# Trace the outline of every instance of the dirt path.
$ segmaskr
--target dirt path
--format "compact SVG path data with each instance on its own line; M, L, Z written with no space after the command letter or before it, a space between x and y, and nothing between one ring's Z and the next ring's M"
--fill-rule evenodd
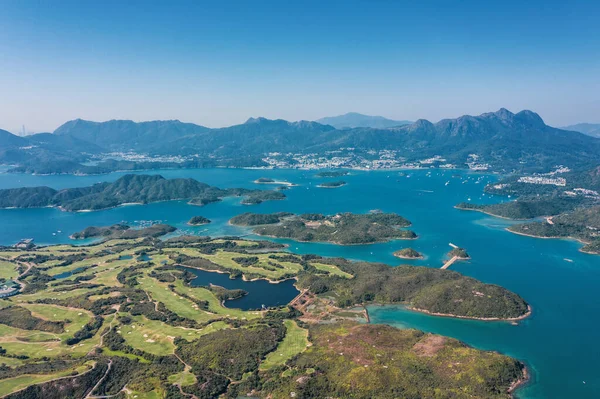
M108 365L107 369L103 376L102 377L94 386L85 397L86 399L91 398L102 398L106 396L92 396L92 394L97 388L104 380L107 376L111 369L112 365L112 359L110 359Z

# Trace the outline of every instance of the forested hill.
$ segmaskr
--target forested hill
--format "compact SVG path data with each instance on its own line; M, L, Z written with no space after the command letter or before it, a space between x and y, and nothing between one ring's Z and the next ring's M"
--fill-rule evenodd
M225 128L213 129L178 121L157 121L137 123L130 121L93 122L78 120L67 122L49 136L19 138L7 132L0 133L0 162L23 165L58 159L78 162L89 155L117 151L131 151L153 155L197 156L197 160L211 160L211 166L260 166L262 157L271 152L324 154L342 148L353 148L359 151L395 150L405 160L416 160L438 155L453 163L464 165L469 155L474 154L496 171L546 171L560 163L574 169L588 169L600 163L600 140L580 133L550 127L534 112L524 111L514 114L504 108L496 112L443 120L433 124L425 119L403 126L388 128L359 127L346 129L337 129L333 126L309 121L292 122L251 117L246 123ZM77 173L81 171L71 165L67 170L52 173ZM30 167L20 171L36 171ZM201 167L206 162L197 162Z
M55 206L67 211L98 210L105 209L129 203L147 203L171 200L188 200L195 205L205 205L212 202L216 202L227 196L245 196L244 204L257 204L263 201L286 198L284 194L278 191L260 190L254 190L239 188L220 189L190 178L167 179L158 175L126 175L111 183L105 182L82 188L72 188L57 190L47 187L30 187L0 190L0 208L25 208Z

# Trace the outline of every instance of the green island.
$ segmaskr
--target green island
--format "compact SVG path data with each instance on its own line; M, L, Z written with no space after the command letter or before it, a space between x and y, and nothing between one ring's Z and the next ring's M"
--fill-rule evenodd
M503 179L498 183L486 186L484 191L496 195L518 196L516 200L497 204L483 205L468 203L461 203L456 205L456 209L479 211L493 216L516 220L529 220L543 217L543 221L538 220L510 226L507 230L514 233L527 236L542 238L566 238L575 239L583 243L582 252L593 254L600 254L600 220L598 216L600 209L600 166L589 170L564 172L561 176L560 185L552 184L535 184L523 182L523 178L513 176ZM558 182L555 177L536 177L537 181Z
M230 220L230 224L244 226L256 226L252 231L258 235L292 239L297 241L312 242L328 242L341 245L364 244L379 242L384 242L397 239L413 239L417 238L416 234L409 230L400 230L411 225L410 221L395 213L378 213L360 214L344 213L328 216L320 214L307 214L295 215L287 213L261 214L246 213L235 217Z
M211 220L205 217L201 216L194 216L186 223L191 226L196 226L203 225L211 223Z
M177 229L172 226L164 224L156 224L146 227L138 229L134 229L125 224L117 224L107 227L101 227L91 226L79 232L74 233L69 237L76 240L79 239L95 238L110 239L133 239L147 237L158 237L175 231Z
M359 323L365 314L355 306L371 303L400 304L431 313L486 319L513 319L528 316L528 304L516 294L498 286L482 283L453 271L409 266L398 267L284 252L281 244L230 237L177 236L163 240L149 236L130 239L112 239L84 246L58 245L21 250L10 247L0 248L2 275L17 275L22 292L0 302L0 395L9 399L81 397L152 398L178 399L223 397L296 398L330 397L381 398L406 397L507 398L510 390L526 379L526 370L521 362L504 355L470 348L456 340L413 330L402 330L387 326ZM244 296L245 291L192 285L191 268L228 273L249 280L259 278L275 282L293 278L301 293L286 306L259 310L244 310L227 307L223 300Z
M324 188L336 188L341 187L347 184L345 181L334 181L332 182L324 182L318 185L317 187Z
M464 248L457 247L452 249L452 250L448 252L447 257L451 259L452 258L456 257L458 259L462 260L466 260L470 259L470 256Z
M393 253L394 256L403 259L422 259L424 258L423 254L422 254L415 250L411 248L404 248Z
M176 200L188 200L191 205L204 205L219 201L223 198L232 196L243 197L242 203L247 205L258 204L264 201L285 199L286 195L279 191L263 190L252 190L241 188L220 189L189 178L166 179L159 175L126 175L111 183L100 183L87 187L58 190L47 187L29 187L0 190L0 208L57 207L66 211L86 211L107 209L122 205L133 204L145 204L154 202Z
M340 177L349 175L348 171L339 170L341 171L328 171L320 172L316 174L316 177L325 178Z

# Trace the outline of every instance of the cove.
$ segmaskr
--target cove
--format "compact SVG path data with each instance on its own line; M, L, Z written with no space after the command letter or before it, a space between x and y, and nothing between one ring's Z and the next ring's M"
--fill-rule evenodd
M186 267L180 267L196 275L196 277L189 283L195 287L202 286L217 285L229 289L240 289L245 290L248 294L238 299L226 301L225 305L230 308L238 308L242 310L250 310L261 309L263 306L268 307L276 307L285 305L291 301L299 292L294 285L295 280L287 280L274 284L264 280L245 281L241 278L231 279L229 274L212 272Z

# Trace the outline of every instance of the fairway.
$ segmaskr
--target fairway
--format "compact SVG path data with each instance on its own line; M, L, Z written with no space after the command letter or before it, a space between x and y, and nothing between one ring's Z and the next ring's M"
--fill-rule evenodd
M283 323L286 327L286 334L283 340L274 352L269 353L265 359L261 364L260 369L264 371L284 364L293 357L302 352L309 346L308 335L308 331L298 326L296 322L292 320L287 320Z

